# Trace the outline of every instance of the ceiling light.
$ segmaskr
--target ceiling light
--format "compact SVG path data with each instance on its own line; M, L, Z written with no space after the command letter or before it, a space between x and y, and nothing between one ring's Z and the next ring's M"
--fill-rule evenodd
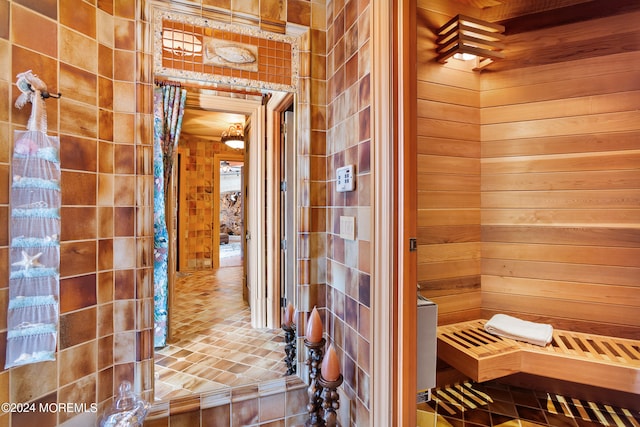
M457 15L438 30L436 42L438 46L436 50L438 54L437 61L443 63L447 62L452 57L465 60L473 59L477 61L474 71L481 70L498 59L504 58L502 51L504 47L503 41L505 36L502 34L505 30L504 26L461 15Z
M228 129L222 133L221 137L221 141L230 147L236 149L240 149L244 148L244 131L242 123L237 123L231 125Z
M476 59L477 57L476 55L465 53L455 53L453 56L454 59L462 60L463 61L467 61Z

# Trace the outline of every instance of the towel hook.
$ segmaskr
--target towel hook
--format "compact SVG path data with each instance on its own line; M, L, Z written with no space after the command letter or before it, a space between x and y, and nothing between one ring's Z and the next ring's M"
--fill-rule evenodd
M43 91L41 91L41 97L44 99L50 98L59 99L62 95L61 93L53 94L45 90ZM32 84L27 83L28 88L33 92L35 92L35 91L31 85Z

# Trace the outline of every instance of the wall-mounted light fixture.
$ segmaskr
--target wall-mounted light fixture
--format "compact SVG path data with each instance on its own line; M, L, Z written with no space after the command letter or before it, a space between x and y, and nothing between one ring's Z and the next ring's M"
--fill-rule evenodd
M437 61L443 63L447 62L451 58L476 61L476 65L472 70L479 71L491 64L494 60L505 58L501 51L505 48L503 43L505 27L501 25L488 22L462 15L457 15L438 30L436 42L438 46L436 50L438 54Z
M231 125L228 129L222 133L221 137L221 141L230 147L236 149L240 149L244 148L244 131L242 123L237 123Z

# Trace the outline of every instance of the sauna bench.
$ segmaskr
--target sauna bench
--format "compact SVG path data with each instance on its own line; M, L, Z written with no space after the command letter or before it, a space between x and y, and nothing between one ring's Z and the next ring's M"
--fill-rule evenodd
M475 381L482 382L517 373L524 373L627 392L640 394L640 341L554 329L552 342L545 347L538 346L489 334L484 329L485 320L482 319L440 326L437 332L438 357Z

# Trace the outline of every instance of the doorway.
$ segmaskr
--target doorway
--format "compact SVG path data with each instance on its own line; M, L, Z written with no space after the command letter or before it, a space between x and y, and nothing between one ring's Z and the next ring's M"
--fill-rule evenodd
M245 214L244 205L244 163L243 159L239 161L225 155L218 163L219 189L213 200L218 200L219 214L215 217L219 218L219 228L214 227L213 231L219 231L218 256L218 268L243 266L244 260L244 249L242 239L244 235L244 218Z
M200 125L209 128L214 114L236 114L241 116L225 120L243 122L247 142L244 151L219 148L208 155L198 147L193 147L196 159L210 166L204 176L211 176L209 188L200 188L200 198L208 198L212 209L208 240L211 244L209 262L189 263L189 256L179 255L169 292L169 312L170 348L156 351L156 374L157 392L160 398L192 391L239 384L246 380L269 379L281 369L287 370L282 361L283 348L280 326L280 298L294 292L280 287L284 282L274 272L284 273L292 267L266 268L267 259L285 263L280 247L273 255L273 242L285 239L285 229L295 230L292 217L285 221L278 220L284 211L293 212L293 197L283 197L289 201L286 206L280 203L282 171L287 171L289 177L294 176L295 134L292 115L293 95L270 95L266 99L275 103L235 100L188 92L187 107L196 110ZM177 236L173 250L180 254L180 248L197 240L198 233L206 234L204 229L194 235L186 232L185 218L192 214L195 202L182 187L189 185L208 187L198 180L194 182L186 172L195 165L180 148L179 171L173 179L177 184L175 202ZM284 114L282 102L289 102L289 144L285 141L280 119ZM233 337L245 337L244 342L263 343L261 347L251 348L246 345L233 347L229 329L234 328ZM180 145L189 140L189 116L185 114ZM238 306L238 292L249 306L232 313L228 308ZM231 246L241 247L239 256L226 257L223 253ZM198 311L184 315L173 310L181 306ZM204 356L201 350L206 348L208 357L216 353L215 366L208 363L213 359ZM218 331L207 320L216 320L222 327ZM209 308L222 301L226 303L213 311ZM228 218L225 208L234 211L233 218ZM225 349L216 349L216 343L226 343ZM281 168L281 164L289 156L288 167ZM222 318L215 313L226 312L228 317ZM291 151L288 155L281 151L288 146ZM295 272L287 275L293 283ZM200 217L196 214L196 222L202 222ZM219 292L212 300L213 291Z

